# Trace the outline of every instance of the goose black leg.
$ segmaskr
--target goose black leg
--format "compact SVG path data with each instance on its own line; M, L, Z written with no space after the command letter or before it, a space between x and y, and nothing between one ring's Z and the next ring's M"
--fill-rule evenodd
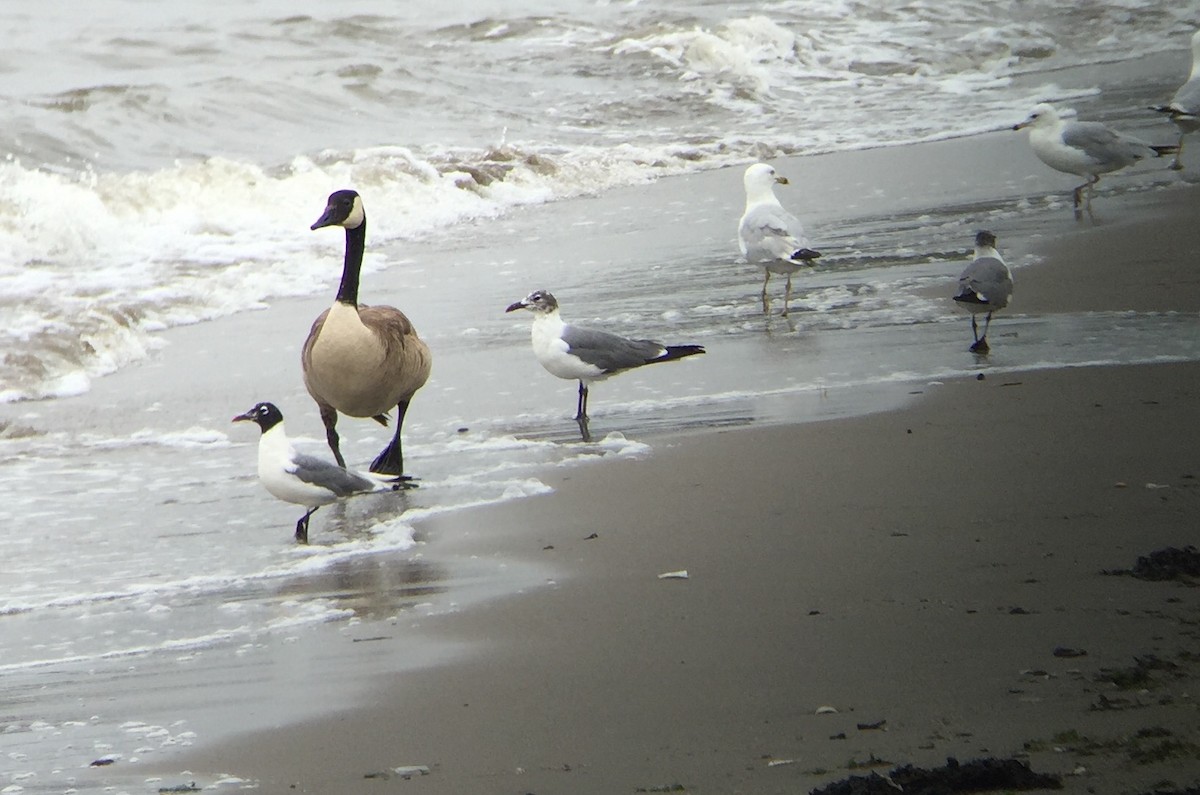
M370 467L370 472L394 476L399 479L398 487L413 487L412 479L404 475L403 455L401 443L401 430L409 404L405 401L397 404L397 412L394 435L391 441L375 459Z
M336 410L331 407L319 405L319 412L326 431L326 436L327 442L339 466L345 467L345 462L340 450L340 438L336 431L337 415Z

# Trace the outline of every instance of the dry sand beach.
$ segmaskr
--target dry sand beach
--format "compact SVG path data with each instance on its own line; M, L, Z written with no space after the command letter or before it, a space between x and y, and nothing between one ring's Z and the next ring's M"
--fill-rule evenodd
M318 718L195 748L181 758L135 771L163 788L233 776L264 792L355 793L796 793L904 763L936 768L948 758L1016 757L1060 778L1067 792L1136 793L1200 785L1199 606L1190 586L1102 574L1161 548L1196 543L1200 502L1199 363L1038 370L911 386L906 406L866 417L656 437L646 457L545 472L552 494L437 518L420 526L424 557L467 555L500 567L529 563L546 571L542 586L431 620L359 625L321 636L322 653L300 663L303 677L357 682L360 696ZM1056 232L1008 246L1045 255L1044 264L1018 271L1014 314L1157 308L1191 315L1200 311L1200 189L1177 187L1106 199L1103 223L1048 221ZM379 673L388 651L422 644L455 652L418 670ZM1001 314L992 325L993 349L1016 343Z

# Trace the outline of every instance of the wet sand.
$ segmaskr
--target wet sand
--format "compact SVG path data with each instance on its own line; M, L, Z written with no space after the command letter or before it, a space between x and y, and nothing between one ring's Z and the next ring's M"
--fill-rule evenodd
M1195 705L1199 608L1192 589L1104 574L1161 547L1195 544L1200 506L1197 409L1200 404L1200 364L1191 362L1030 372L913 386L908 406L865 417L654 438L647 457L546 472L549 495L437 518L420 526L427 555L468 555L502 568L509 560L546 566L547 580L525 592L430 619L329 634L308 676L360 682L364 698L319 718L201 747L146 772L167 786L231 775L255 782L261 792L360 793L623 793L645 791L792 793L895 764L941 765L947 757L1021 756L1039 771L1063 775L1068 792L1143 792L1166 780L1182 786L1200 783L1200 714ZM1060 233L1011 243L1046 260L1018 273L1013 313L1139 309L1200 312L1198 194L1195 187L1106 199L1127 209L1099 224L1054 222ZM456 651L441 663L398 673L378 672L387 651L431 642ZM1104 678L1150 655L1164 663L1127 690ZM1000 315L993 325L992 348L1014 344Z

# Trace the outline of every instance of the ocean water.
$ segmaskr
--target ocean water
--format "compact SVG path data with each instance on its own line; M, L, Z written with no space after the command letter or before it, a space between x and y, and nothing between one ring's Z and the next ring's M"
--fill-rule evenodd
M967 327L939 291L963 264L974 228L984 224L1022 240L1068 226L1070 180L1036 169L980 184L973 140L985 136L1014 161L1031 157L1022 136L1003 132L1046 98L1157 141L1172 142L1174 129L1143 109L1173 92L1174 83L1139 79L1148 58L1179 59L1200 13L1195 2L920 2L382 2L206 2L97 0L83 13L59 3L0 11L6 48L0 55L0 410L0 592L0 792L88 792L87 763L144 759L212 736L202 703L180 705L173 714L145 714L114 695L194 665L251 658L280 641L301 643L310 627L437 615L553 575L535 569L426 555L418 527L423 516L545 492L539 471L646 453L655 432L834 416L880 407L977 368L1004 378L1029 368L1200 358L1195 318L1165 313L1021 316L1018 303L992 329L994 352L985 363L964 354ZM309 548L289 541L299 511L268 498L253 479L255 429L228 422L259 399L279 402L301 446L325 456L319 422L299 380L297 349L311 319L330 300L340 270L341 234L309 230L330 191L346 186L363 193L370 221L363 297L404 307L435 351L435 373L405 421L406 459L422 488L357 500L316 513ZM541 372L528 350L528 319L502 310L534 288L553 288L568 318L632 334L707 345L707 356L623 376L592 390L594 444L574 444L574 386ZM741 166L759 158L801 168L783 201L803 214L826 257L798 286L790 320L762 318L754 269L735 265ZM878 161L899 174L845 173L845 152L954 138L932 188L926 165ZM1156 165L1105 179L1099 214L1180 180ZM388 439L373 423L341 421L350 461L364 465ZM233 682L231 692L250 698L253 682ZM1100 85L1099 73L1127 78Z

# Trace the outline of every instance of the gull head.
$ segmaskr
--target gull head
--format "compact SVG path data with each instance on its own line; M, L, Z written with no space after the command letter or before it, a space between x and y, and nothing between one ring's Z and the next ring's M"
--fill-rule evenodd
M326 207L322 215L310 228L314 230L330 226L340 226L351 229L361 226L365 220L365 213L361 198L358 193L352 190L339 190L331 194L328 198Z
M244 421L255 422L264 433L276 425L283 421L282 413L275 405L269 402L260 402L246 412L233 418L232 422L240 422Z
M521 309L526 309L537 314L548 314L557 310L558 306L556 299L550 292L543 290L538 290L531 293L523 299L508 306L505 312L511 312Z
M978 248L995 248L997 240L995 234L986 230L979 230L975 237L975 246Z
M1060 118L1053 106L1047 103L1039 103L1033 110L1029 117L1024 121L1018 124L1014 125L1013 130L1019 130L1028 127L1042 128L1055 126L1060 122Z
M747 196L752 197L764 195L773 195L773 185L778 184L789 184L788 179L777 173L774 167L765 163L756 163L746 169L743 180Z

